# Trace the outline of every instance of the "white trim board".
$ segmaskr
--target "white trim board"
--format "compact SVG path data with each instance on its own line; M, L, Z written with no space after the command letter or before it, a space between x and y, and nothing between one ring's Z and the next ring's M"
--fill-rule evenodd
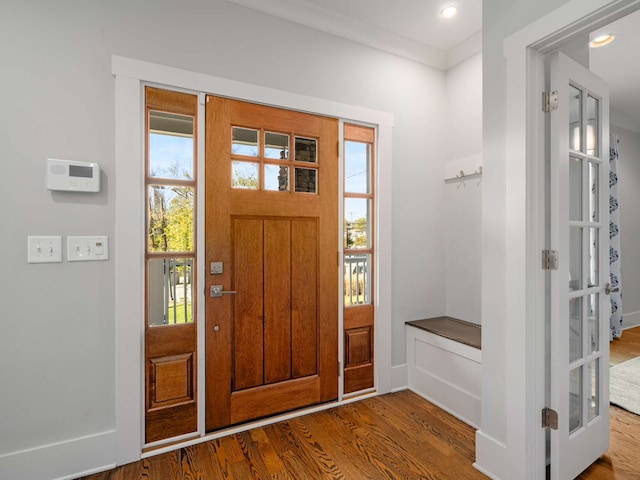
M640 311L635 311L637 312L632 312L623 314L623 330L634 328L640 325Z
M114 55L112 59L112 72L115 76L116 122L116 243L117 252L115 256L116 286L116 424L117 445L116 463L120 465L140 459L143 446L144 419L142 409L144 395L143 358L144 327L143 322L144 300L143 283L144 234L142 214L144 207L144 165L142 151L143 111L143 84L163 85L167 88L206 93L284 108L330 116L347 121L377 126L378 139L377 210L377 255L375 363L375 379L377 393L386 393L392 390L391 338L391 142L394 119L392 114L365 108L254 85ZM204 355L199 355L198 371L204 371ZM131 278L139 278L138 287L131 289ZM200 421L200 434L204 436L203 425ZM171 446L171 450L183 446L179 444ZM200 328L204 328L204 322L199 320ZM200 402L200 413L205 405Z
M86 436L7 454L0 456L0 471L3 479L56 480L70 479L110 469L115 467L114 458L116 435L114 429L93 435ZM71 467L80 471L68 471Z

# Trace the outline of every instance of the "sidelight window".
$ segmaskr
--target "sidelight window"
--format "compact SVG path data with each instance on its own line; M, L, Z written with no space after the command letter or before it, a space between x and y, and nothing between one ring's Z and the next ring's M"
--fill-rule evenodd
M195 254L196 148L196 123L195 116L172 111L169 104L166 110L147 108L146 163L146 188L147 194L146 229L147 321L151 327L192 323L195 319L194 270ZM249 131L237 136L247 143L252 138Z

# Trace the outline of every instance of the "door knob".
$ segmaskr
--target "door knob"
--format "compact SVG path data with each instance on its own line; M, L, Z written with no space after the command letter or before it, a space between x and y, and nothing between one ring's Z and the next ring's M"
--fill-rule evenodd
M606 295L610 295L613 292L617 292L619 291L619 287L611 288L611 284L610 283L606 283L605 287L604 292Z
M224 291L222 285L211 285L210 288L210 297L213 298L219 298L221 297L225 294L236 294L236 291Z

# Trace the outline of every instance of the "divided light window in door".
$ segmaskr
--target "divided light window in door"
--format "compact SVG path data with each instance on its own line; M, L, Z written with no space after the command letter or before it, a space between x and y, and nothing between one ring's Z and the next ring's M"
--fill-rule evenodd
M374 387L374 306L373 302L374 256L374 230L373 226L375 197L374 181L375 145L375 132L373 128L356 125L344 124L344 244L343 270L344 276L344 393L352 393Z
M145 217L146 233L145 263L146 283L145 376L145 443L149 444L169 438L197 432L196 381L197 377L196 346L196 279L195 211L197 188L197 116L198 104L196 95L145 87L146 115L146 166L145 179L146 213Z

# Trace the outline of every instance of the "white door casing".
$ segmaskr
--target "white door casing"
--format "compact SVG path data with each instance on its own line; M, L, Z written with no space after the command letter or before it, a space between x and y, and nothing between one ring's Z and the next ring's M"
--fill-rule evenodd
M609 278L608 245L609 220L608 197L608 159L609 105L607 84L586 69L559 52L550 56L550 90L558 93L558 109L550 113L550 219L551 249L558 251L558 270L551 273L550 370L551 374L550 407L558 413L558 428L551 431L551 480L573 479L601 455L609 447L609 407L608 378L609 356L608 320L610 313L609 298L605 292Z
M130 246L119 250L115 260L116 290L116 436L115 464L120 465L214 438L223 434L205 435L203 421L200 430L202 437L162 447L143 453L143 354L140 340L143 334L144 296L140 287L144 285L143 262L144 234L142 214L145 200L143 184L144 174L141 139L144 125L143 86L150 85L190 92L203 92L291 109L347 119L369 125L377 125L379 207L377 211L376 234L379 249L376 258L378 269L376 316L379 320L380 334L376 336L376 379L377 393L387 393L392 389L391 330L391 246L391 166L393 114L282 91L114 55L112 59L112 72L115 77L116 129L116 167L115 180L118 186L115 202L117 211L115 244ZM204 390L199 395L199 404L204 405ZM137 278L136 288L131 287L130 278ZM132 159L138 159L139 165L132 167ZM204 363L199 363L198 370L204 372ZM247 424L237 430L250 428ZM204 266L198 265L202 275ZM203 150L198 155L203 158Z

